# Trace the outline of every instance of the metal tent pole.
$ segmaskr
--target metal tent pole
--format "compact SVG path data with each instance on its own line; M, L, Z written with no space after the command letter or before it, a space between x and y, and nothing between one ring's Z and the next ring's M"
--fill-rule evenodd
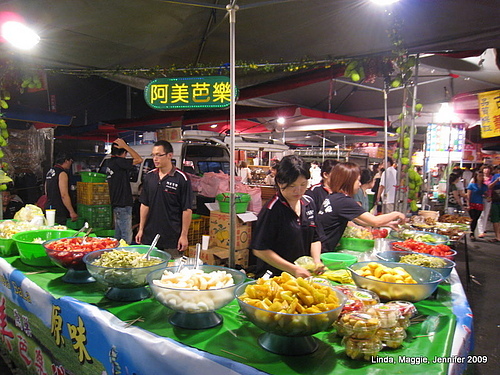
M236 221L235 198L235 116L235 86L235 68L236 64L235 51L235 34L236 12L239 8L235 3L237 1L233 0L226 7L229 15L230 37L230 121L230 212L230 230L229 267L234 268L235 266L235 254L236 232Z

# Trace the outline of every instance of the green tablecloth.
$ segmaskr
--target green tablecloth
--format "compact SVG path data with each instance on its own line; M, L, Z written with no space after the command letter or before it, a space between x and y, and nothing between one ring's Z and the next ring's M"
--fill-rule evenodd
M224 308L218 311L223 317L223 324L206 330L190 330L174 327L168 321L171 311L152 298L141 301L129 303L111 301L104 297L105 287L97 283L85 284L69 284L60 280L65 271L55 267L40 273L32 273L41 270L24 264L16 257L4 258L39 286L56 297L69 296L109 311L124 322L142 317L135 325L158 335L170 338L189 346L242 363L272 374L367 374L397 373L427 374L447 374L448 364L432 363L434 357L449 357L455 326L455 317L452 312L450 285L440 285L435 296L416 304L419 314L424 316L423 322L414 324L407 330L408 336L405 340L402 348L394 350L385 349L379 353L379 357L394 357L397 364L379 363L375 364L352 360L347 357L341 344L341 338L332 330L315 335L321 342L319 349L311 355L297 357L276 355L261 348L256 339L264 332L245 319L239 312L238 303L234 301ZM397 363L403 357L417 361L422 357L429 358L430 363L418 366L406 363Z

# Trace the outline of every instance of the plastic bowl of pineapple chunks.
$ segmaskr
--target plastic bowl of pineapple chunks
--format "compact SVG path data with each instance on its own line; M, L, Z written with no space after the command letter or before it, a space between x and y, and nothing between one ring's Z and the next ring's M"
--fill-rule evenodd
M442 275L433 269L410 264L385 261L366 261L356 263L348 268L356 285L360 288L366 289L377 293L381 300L402 300L412 302L417 302L428 298L437 288L439 284L443 279Z

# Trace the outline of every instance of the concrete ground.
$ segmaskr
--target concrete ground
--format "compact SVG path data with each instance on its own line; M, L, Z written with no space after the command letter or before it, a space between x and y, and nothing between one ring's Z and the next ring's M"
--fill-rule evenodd
M474 355L486 355L489 363L472 366L468 369L467 374L485 375L498 374L500 366L500 320L498 312L500 297L500 289L497 284L498 280L500 261L500 243L490 243L486 240L494 238L491 226L484 239L479 239L473 243L468 239L469 269L471 277L467 280L464 244L459 245L456 260L458 272L474 315Z

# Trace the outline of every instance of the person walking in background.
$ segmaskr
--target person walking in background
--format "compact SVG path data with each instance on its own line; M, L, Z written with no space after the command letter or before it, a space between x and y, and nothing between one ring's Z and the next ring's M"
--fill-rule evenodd
M360 188L360 169L356 163L338 163L332 171L329 185L332 191L331 195L328 195L318 213L318 222L324 233L324 241L322 241L322 252L334 252L350 220L356 224L366 226L378 227L386 225L392 226L396 225L396 221L405 221L405 214L398 212L392 212L375 216L368 212L356 202L353 198Z
M248 166L247 162L245 161L241 161L238 169L239 173L238 173L241 178L241 182L244 184L248 184L251 179L252 175L251 174L251 170Z
M374 185L371 190L374 194L374 204L375 208L373 212L376 214L382 212L382 207L379 200L377 200L379 187L380 187L380 183L381 175L384 169L380 167L380 163L379 165L378 163L373 165L372 169L374 177Z
M130 183L130 173L134 166L142 162L142 157L121 138L117 138L112 144L111 153L111 158L106 160L105 171L109 188L110 199L113 210L115 233L115 238L119 240L123 239L127 244L131 244L133 239L132 230L132 214L133 198ZM132 159L126 159L127 153L131 155Z
M191 183L186 174L174 166L172 162L173 150L172 146L168 141L160 140L155 143L152 150L153 161L156 168L147 173L143 181L140 199L141 204L140 211L140 221L136 239L137 244L151 244L156 234L161 234L156 248L168 251L174 259L180 257L184 251L188 249L188 233L192 215L192 208L193 194Z
M486 195L483 199L483 206L484 208L478 221L477 230L478 234L477 237L484 238L485 236L487 226L490 216L490 212L492 204L491 199L491 191L489 188ZM488 186L491 183L493 175L492 172L492 167L489 165L483 165L479 170L483 172L484 184Z
M372 188L374 184L373 173L370 169L365 168L361 170L360 181L361 186L358 191L353 197L356 202L361 205L365 211L369 212L371 208L369 205L369 201L367 191Z
M483 203L483 197L488 190L488 186L484 184L484 176L482 172L476 172L473 178L469 184L467 188L468 193L469 209L469 214L472 219L471 225L471 232L470 237L472 241L476 241L475 232L477 226L478 220L484 208Z
M493 176L489 185L489 189L491 190L491 221L493 225L494 232L495 238L488 240L488 242L500 243L500 169L497 165L496 173Z
M384 166L385 170L381 175L380 184L377 192L376 201L378 203L382 197L382 212L385 213L394 211L395 204L396 188L398 184L397 177L397 171L393 165L394 163L392 157L388 157L385 161Z
M269 271L275 276L279 276L284 271L298 277L308 277L312 274L303 267L294 264L295 260L302 256L311 256L316 264L318 270L323 268L320 260L321 242L321 231L316 224L316 208L312 198L304 194L308 186L308 181L310 177L310 173L302 158L294 155L288 155L283 158L279 164L276 176L276 182L278 190L275 196L264 205L259 214L255 224L250 248L257 259L256 277L260 277Z
M471 171L470 166L465 166L465 168L463 172L462 173L462 177L464 185L464 186L468 186L472 179L474 175L473 171Z
M277 171L277 169L279 164L278 160L271 165L269 173L264 179L264 185L271 186L275 186L275 178Z
M309 168L310 174L309 187L317 184L321 182L322 178L321 169L316 161L312 161L311 163L310 170Z
M447 194L448 204L448 208L454 210L464 210L466 206L464 202L462 201L462 197L457 186L457 182L460 180L460 176L453 172L449 174L448 185L448 190Z
M333 168L338 162L336 160L328 159L323 162L321 169L321 174L322 178L321 182L312 186L307 190L305 194L311 196L315 203L316 209L319 210L324 200L331 191L329 187L329 181L331 172Z
M69 170L73 162L72 158L67 153L59 153L55 158L55 165L47 172L45 184L45 193L47 196L47 201L45 207L45 209L51 208L56 210L55 222L62 225L66 225L66 222L69 217L73 221L77 220L78 216L72 205L71 198L69 192Z

